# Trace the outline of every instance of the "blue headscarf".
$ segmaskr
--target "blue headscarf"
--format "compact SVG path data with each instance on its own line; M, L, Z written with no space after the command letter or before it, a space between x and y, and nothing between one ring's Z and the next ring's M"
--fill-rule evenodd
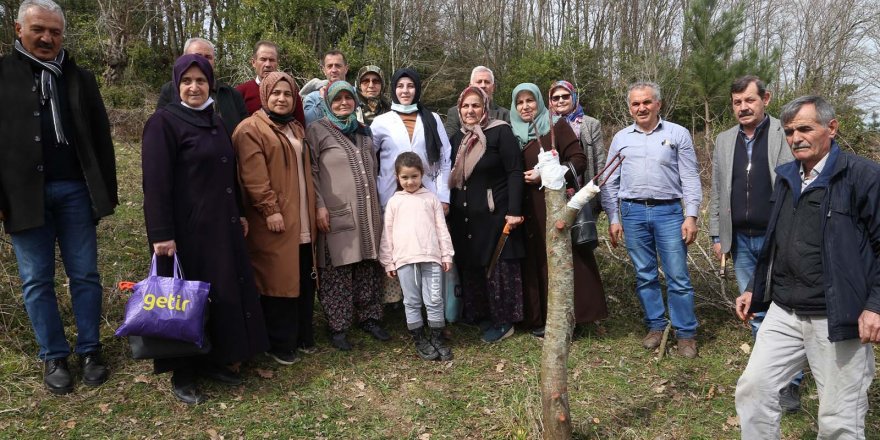
M542 95L538 86L532 83L522 83L515 87L512 93L512 107L510 114L511 128L522 149L530 141L538 138L550 132L549 112L544 103ZM517 97L521 92L527 92L532 94L537 104L537 112L531 122L526 122L521 118L519 113L516 109L516 105Z
M584 117L584 111L578 99L578 95L573 85L569 81L561 80L553 84L550 89L550 94L551 98L554 90L558 88L565 88L571 95L571 97L574 107L572 111L565 115L554 115L554 123L559 117L564 116L570 124L577 122L578 119Z

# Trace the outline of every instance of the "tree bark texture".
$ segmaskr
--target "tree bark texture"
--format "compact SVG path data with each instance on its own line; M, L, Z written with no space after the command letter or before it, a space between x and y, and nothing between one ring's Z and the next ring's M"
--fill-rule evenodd
M544 187L547 217L546 225L546 242L549 274L547 314L541 364L541 380L544 439L571 439L572 429L567 382L567 364L574 321L572 254L570 228L574 221L577 211L566 206L565 189L554 190Z

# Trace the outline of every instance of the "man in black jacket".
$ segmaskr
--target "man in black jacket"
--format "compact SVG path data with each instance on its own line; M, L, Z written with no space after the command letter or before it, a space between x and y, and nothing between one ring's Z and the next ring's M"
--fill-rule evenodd
M214 109L224 123L230 137L239 123L249 115L243 98L237 89L215 80L215 87L211 92L211 97L215 100ZM215 68L215 46L209 41L202 38L190 38L185 42L183 54L195 54L200 55L207 59L213 68ZM174 86L170 80L162 86L157 105L158 109L170 103L180 101L179 91Z
M111 214L118 203L114 152L108 118L93 74L77 66L63 46L65 23L63 10L51 0L25 0L20 7L15 25L17 37L12 53L0 58L0 125L0 216L12 240L22 281L24 303L39 345L39 356L45 363L44 382L50 392L61 395L73 390L73 380L66 361L71 351L66 339L54 289L55 245L57 240L67 276L77 331L75 351L79 356L83 384L96 386L106 382L108 371L101 358L100 327L102 292L97 266L96 224L100 218Z
M841 151L834 140L838 127L833 108L819 96L804 96L785 105L780 118L795 161L778 167L767 234L750 287L736 300L736 312L741 319L746 319L756 312L767 311L746 369L736 385L736 405L744 439L779 438L780 405L778 392L797 370L809 366L816 381L819 395L818 438L863 439L868 389L876 371L872 344L880 342L880 166L872 161Z

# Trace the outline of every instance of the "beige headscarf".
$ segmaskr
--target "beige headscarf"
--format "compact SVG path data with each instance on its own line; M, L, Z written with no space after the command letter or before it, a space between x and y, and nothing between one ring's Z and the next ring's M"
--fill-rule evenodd
M462 121L461 130L464 136L458 149L453 167L450 174L449 186L461 189L463 184L471 175L475 166L486 151L486 139L484 131L494 127L507 124L504 120L489 119L490 98L482 89L469 85L460 95L457 105L460 111L463 101L468 94L475 94L480 97L483 103L484 114L478 124L468 125Z

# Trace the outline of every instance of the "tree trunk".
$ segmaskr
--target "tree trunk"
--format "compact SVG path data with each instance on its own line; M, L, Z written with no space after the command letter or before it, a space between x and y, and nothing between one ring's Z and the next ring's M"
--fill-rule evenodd
M578 212L566 206L565 188L554 190L544 187L547 217L546 226L547 265L549 272L547 314L541 364L541 381L544 435L544 439L571 439L572 431L567 383L567 364L574 321L572 254L570 228ZM557 227L557 222L565 223L561 227Z

